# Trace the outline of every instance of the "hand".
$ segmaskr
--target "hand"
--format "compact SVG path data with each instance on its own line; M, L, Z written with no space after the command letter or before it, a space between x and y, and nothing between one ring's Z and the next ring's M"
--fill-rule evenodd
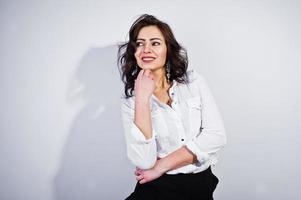
M158 178L163 175L163 171L162 173L161 171L154 167L150 169L146 170L140 169L136 167L135 176L136 174L136 180L139 181L140 184L143 184L149 182Z
M135 79L134 91L135 89L136 100L138 101L147 102L150 98L154 91L156 86L155 85L154 76L151 71L152 70L147 69L145 70L141 70L138 75L136 81Z

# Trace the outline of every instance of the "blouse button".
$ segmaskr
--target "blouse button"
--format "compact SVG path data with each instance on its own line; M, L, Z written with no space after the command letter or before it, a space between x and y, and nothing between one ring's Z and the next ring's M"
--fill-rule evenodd
M184 141L183 137L181 140L182 141Z

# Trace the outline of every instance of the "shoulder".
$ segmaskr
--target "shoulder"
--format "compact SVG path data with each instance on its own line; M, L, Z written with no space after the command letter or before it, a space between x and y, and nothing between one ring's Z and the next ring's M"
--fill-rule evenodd
M205 79L202 74L193 69L187 71L187 75L188 83L190 84L194 83L198 83L202 82L200 83L206 82Z
M190 91L200 93L200 92L204 92L204 90L208 91L208 84L206 79L202 74L198 72L194 69L187 71L187 75L188 83L187 82L186 86Z

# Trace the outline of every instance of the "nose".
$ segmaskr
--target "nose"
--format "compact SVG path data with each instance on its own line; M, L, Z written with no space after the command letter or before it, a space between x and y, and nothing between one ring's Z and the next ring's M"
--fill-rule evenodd
M146 43L143 50L144 53L149 53L151 51L151 47L149 43Z

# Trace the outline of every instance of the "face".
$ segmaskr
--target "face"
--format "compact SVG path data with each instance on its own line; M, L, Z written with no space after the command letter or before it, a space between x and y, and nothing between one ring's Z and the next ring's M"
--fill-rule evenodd
M164 69L164 65L166 61L167 49L167 48L164 37L160 30L155 26L148 26L142 28L139 33L136 42L136 49L135 56L138 66L143 69L149 69L153 71L157 70L158 69Z

